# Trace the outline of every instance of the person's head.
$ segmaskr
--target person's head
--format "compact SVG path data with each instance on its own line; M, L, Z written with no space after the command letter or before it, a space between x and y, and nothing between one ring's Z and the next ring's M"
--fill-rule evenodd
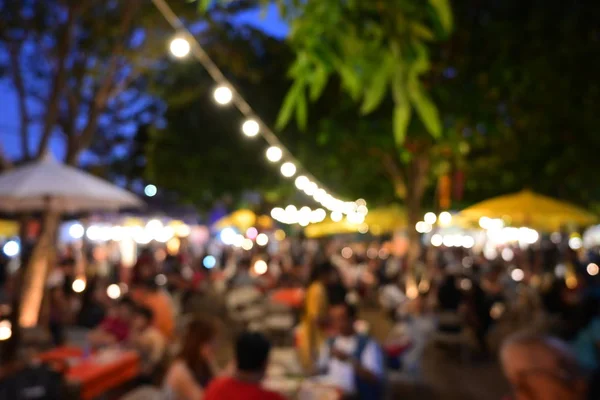
M329 283L329 282L333 281L334 277L335 270L331 263L325 262L326 263L317 264L314 268L311 273L310 282L320 281L325 284Z
M213 377L208 361L214 357L215 349L216 345L217 331L216 325L212 321L203 319L194 319L188 323L187 327L183 336L181 349L178 358L183 360L193 373L199 382L205 382Z
M565 343L557 339L528 333L519 333L507 338L501 349L501 360L504 372L514 391L515 400L582 400L586 397L587 386L576 359L571 353Z
M130 298L126 297L121 299L118 304L116 308L117 317L125 321L131 321L135 307L135 304Z
M142 331L146 329L152 325L154 315L152 310L146 307L142 306L136 307L134 312L132 324L134 329Z
M329 308L329 321L333 330L339 335L348 336L354 334L354 324L357 313L356 307L344 302L339 304L333 305Z
M237 370L242 373L254 374L261 378L263 377L266 370L271 345L265 336L259 333L246 332L241 334L236 340L235 351L236 362Z

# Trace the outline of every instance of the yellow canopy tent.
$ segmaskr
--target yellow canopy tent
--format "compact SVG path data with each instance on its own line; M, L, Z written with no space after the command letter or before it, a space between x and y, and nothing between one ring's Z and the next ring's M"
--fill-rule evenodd
M569 203L561 201L526 190L517 193L499 196L476 204L463 210L460 214L462 218L472 221L479 221L480 217L501 218L509 225L516 226L526 226L540 231L549 232L555 231L566 225L573 224L580 226L587 226L596 222L596 216L585 210Z
M244 231L253 226L258 228L269 229L273 228L273 221L270 217L265 215L257 216L253 211L246 209L242 209L234 212L229 215L222 218L213 225L213 228L219 230L229 227L234 227L240 231Z
M406 216L404 208L398 205L390 205L390 206L378 208L370 210L362 224L351 224L345 219L339 222L335 222L329 219L320 223L308 225L304 230L305 235L310 238L314 238L339 234L354 233L358 232L362 226L368 226L370 233L374 235L379 235L392 232L397 229L406 227Z
M19 234L19 223L15 221L4 220L0 220L0 237L8 237L15 236Z

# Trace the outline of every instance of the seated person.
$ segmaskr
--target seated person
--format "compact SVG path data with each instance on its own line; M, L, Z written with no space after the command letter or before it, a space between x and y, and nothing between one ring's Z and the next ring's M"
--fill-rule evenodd
M166 340L172 340L175 328L175 309L171 298L167 292L159 288L155 281L155 276L143 281L132 290L132 297L136 303L144 306L152 310L154 316L153 325L159 330Z
M264 377L266 371L270 349L270 344L264 336L258 333L244 333L236 340L235 353L236 366L235 373L230 377L223 377L213 380L205 392L204 400L220 400L225 399L248 400L283 400L284 398L280 395L262 388L261 383Z
M128 338L130 327L130 323L133 314L134 304L130 298L123 298L116 306L109 309L107 315L97 328L90 332L88 339L92 347L100 347L107 346L123 342Z
M204 390L218 372L216 367L215 356L215 348L217 344L218 332L214 323L200 319L189 322L183 337L180 353L170 366L163 384L164 398L171 400L203 400Z
M330 323L335 334L322 346L317 364L319 372L326 375L322 378L343 391L345 398L358 398L362 400L383 399L384 362L382 352L376 342L367 336L355 333L354 324L356 316L356 308L346 303L330 306L329 313Z
M135 309L128 341L131 346L139 352L141 359L141 374L146 377L151 377L156 367L162 359L165 352L166 342L162 334L152 325L153 319L153 312L148 308L140 306Z

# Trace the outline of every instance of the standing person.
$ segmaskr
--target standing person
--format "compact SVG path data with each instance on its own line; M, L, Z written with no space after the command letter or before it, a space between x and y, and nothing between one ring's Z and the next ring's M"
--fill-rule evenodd
M270 349L270 344L264 336L258 333L244 333L237 339L235 348L236 370L233 376L217 378L210 384L205 394L204 400L221 400L225 399L246 400L285 400L282 396L276 393L266 390L261 387L261 382L264 378L267 366Z
M205 390L215 375L215 352L217 333L216 325L211 322L203 320L195 320L190 322L183 337L182 346L178 356L168 369L163 386L166 400L200 400L204 398Z
M133 300L138 304L142 305L148 308L153 312L154 318L154 326L162 333L166 340L172 339L175 327L175 309L172 300L166 291L159 288L155 281L155 276L151 276L142 282L133 290L131 295Z
M320 372L324 373L330 380L343 391L345 399L376 400L383 399L383 389L384 367L383 356L381 350L375 341L367 336L355 333L354 324L356 316L356 309L351 305L344 303L330 307L329 318L335 335L322 346L317 365Z
M301 333L299 347L301 362L306 370L310 370L313 365L316 358L317 352L324 340L324 336L322 332L322 325L327 315L328 305L329 305L327 288L333 272L333 267L328 263L324 263L316 266L311 275L310 283L306 292L305 301L304 314L302 318L300 329Z
M588 385L575 357L571 354L566 344L558 339L522 333L518 333L507 339L502 347L500 355L504 372L512 387L515 400L573 400L598 399L597 395L588 390Z

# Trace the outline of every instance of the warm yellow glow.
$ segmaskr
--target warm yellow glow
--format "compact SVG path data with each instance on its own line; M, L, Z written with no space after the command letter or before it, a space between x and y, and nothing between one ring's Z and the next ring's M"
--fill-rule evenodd
M263 233L260 233L256 238L256 242L259 246L263 246L267 245L269 240L267 235Z
M242 131L246 136L250 137L254 137L258 134L260 129L259 126L258 122L252 119L247 119L242 126Z
M272 146L267 149L266 154L267 159L271 162L277 162L281 160L282 156L282 151L279 147L275 146Z
M178 237L174 237L168 241L166 245L168 253L173 256L178 254L180 247L181 243L179 238Z
M448 226L451 224L452 220L452 216L449 212L445 211L441 213L440 214L438 220L439 220L439 224L442 226Z
M343 218L343 214L341 212L335 211L331 213L331 217L332 221L336 222L340 222Z
M435 213L431 212L427 212L424 217L424 222L428 224L432 225L437 221L437 217Z
M280 241L284 240L286 236L284 231L280 229L275 231L274 236L276 240Z
M218 104L223 105L230 103L233 97L233 93L232 93L231 89L225 86L221 86L217 88L216 88L213 94L215 100Z
M262 275L266 273L268 269L268 267L267 263L263 260L258 260L254 263L253 268L253 270L255 274L260 275Z
M172 40L169 47L171 52L175 57L180 58L186 57L189 53L191 48L189 42L185 38L181 37L177 37Z
M78 278L73 281L72 286L73 291L77 293L80 293L84 291L86 287L86 281L80 278Z
M107 287L107 293L108 297L114 300L119 298L121 295L121 288L116 284L112 284Z
M12 326L10 321L8 320L3 320L1 321L0 322L0 341L4 341L10 339L12 335Z
M296 172L296 167L293 163L289 162L285 162L287 163L282 164L280 170L283 176L288 178L294 176Z
M244 250L248 251L252 249L253 247L253 242L251 239L245 238L244 238L241 246Z
M599 266L595 263L591 263L587 265L587 272L590 276L594 276L598 275L599 271Z

